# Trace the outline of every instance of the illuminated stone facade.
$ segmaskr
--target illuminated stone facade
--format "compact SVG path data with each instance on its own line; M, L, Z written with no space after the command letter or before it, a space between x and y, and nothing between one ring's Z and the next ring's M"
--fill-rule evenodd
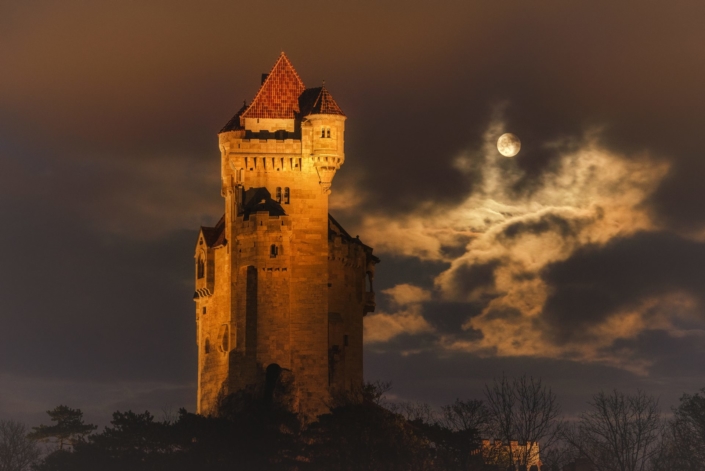
M307 89L283 52L269 75L263 75L261 87L251 104L243 106L218 134L221 157L221 193L225 200L225 214L215 227L201 227L195 254L196 288L195 293L198 354L198 413L212 413L220 397L246 389L270 399L284 397L290 409L310 417L325 411L334 395L358 391L363 381L362 318L375 307L372 281L377 260L370 248L348 234L328 213L328 198L333 177L344 161L344 126L346 118L325 87Z

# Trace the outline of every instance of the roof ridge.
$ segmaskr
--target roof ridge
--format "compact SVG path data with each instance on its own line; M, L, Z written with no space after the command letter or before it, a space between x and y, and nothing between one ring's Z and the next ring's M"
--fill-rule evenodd
M296 89L296 84L300 90L297 94L297 97L306 88L304 83L286 54L282 51L278 59L261 85L257 93L247 109L241 115L246 118L249 112L257 113L260 110L256 110L255 107L260 107L261 105L260 101L264 100L263 94L267 91L269 91L270 83L278 77L275 73L275 71L281 71L281 75L286 71L291 72L298 83L293 85ZM298 106L297 100L293 100L295 105ZM277 103L281 105L285 103ZM294 110L295 112L299 110Z

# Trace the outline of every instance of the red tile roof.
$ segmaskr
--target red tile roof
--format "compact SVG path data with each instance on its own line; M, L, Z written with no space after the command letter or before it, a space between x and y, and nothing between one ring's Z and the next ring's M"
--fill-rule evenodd
M344 116L345 115L335 101L332 96L325 87L318 87L316 88L308 89L303 92L299 99L299 103L302 117L311 114L334 114Z
M263 83L251 104L241 116L245 118L276 118L293 119L299 111L299 97L305 89L304 84L290 62L283 52Z

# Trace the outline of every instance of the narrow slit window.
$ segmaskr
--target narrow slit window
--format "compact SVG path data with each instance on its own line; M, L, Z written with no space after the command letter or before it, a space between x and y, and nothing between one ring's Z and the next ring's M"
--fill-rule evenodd
M279 203L283 202L282 201L282 194L281 187L277 187L276 190L276 201Z
M277 245L273 244L270 247L270 258L276 258L278 254L278 249Z
M202 256L199 256L197 263L197 278L200 279L204 278L205 267L205 263Z
M284 204L289 204L290 202L290 191L289 187L285 187L284 190Z

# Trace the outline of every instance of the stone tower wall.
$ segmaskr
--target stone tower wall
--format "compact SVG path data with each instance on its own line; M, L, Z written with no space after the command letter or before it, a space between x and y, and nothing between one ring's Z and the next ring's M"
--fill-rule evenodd
M221 157L221 193L225 200L225 214L221 226L202 229L196 251L197 278L196 293L197 342L199 350L198 411L206 414L215 412L219 397L242 390L266 391L270 366L286 376L291 393L291 408L310 418L326 411L331 403L331 393L355 390L362 385L362 315L370 310L370 294L366 288L365 277L372 250L340 230L332 231L328 211L328 198L333 178L344 161L344 118L330 96L320 93L328 107L335 105L338 113L310 114L300 119L245 117L219 134ZM199 256L204 260L205 272L203 278L198 277Z

